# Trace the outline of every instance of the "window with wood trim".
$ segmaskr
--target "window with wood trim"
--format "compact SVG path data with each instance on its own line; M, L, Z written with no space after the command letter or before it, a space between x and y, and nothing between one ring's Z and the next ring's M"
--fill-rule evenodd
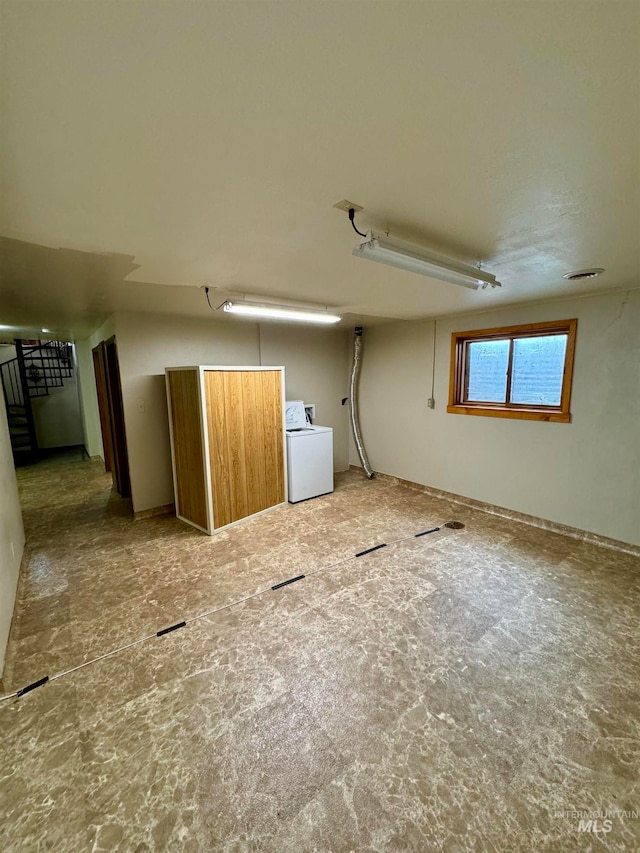
M452 334L450 388L447 412L451 413L560 422L570 422L570 402L577 319L461 332Z

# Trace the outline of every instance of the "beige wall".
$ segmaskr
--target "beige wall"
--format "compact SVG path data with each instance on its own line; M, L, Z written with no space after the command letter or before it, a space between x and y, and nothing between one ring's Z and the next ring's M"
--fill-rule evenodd
M88 338L90 350L92 349L99 343L104 340L107 340L116 334L116 315L112 315Z
M3 668L6 648L13 611L18 581L19 569L24 547L24 532L6 415L4 395L0 393L0 676Z
M262 364L285 364L287 399L301 399L316 406L315 423L319 425L330 426L334 429L334 471L344 471L349 465L348 439L349 433L348 408L341 406L341 400L348 395L348 375L344 368L349 339L349 332L305 327L261 324L260 329Z
M639 385L640 343L640 290L624 293L523 306L481 314L450 317L437 320L435 371L435 410L428 409L433 361L433 321L398 323L365 329L363 363L360 387L361 424L364 442L374 470L635 544L640 544L640 389ZM447 414L451 332L471 329L578 317L571 424L560 424ZM359 464L352 444L351 463Z
M164 315L130 313L116 315L115 324L125 415L125 423L134 511L141 511L173 502L173 492L164 375L164 367L194 364L259 364L262 350L262 364L285 365L287 396L307 400L317 404L317 422L334 428L335 447L334 460L337 470L348 466L347 413L339 399L345 395L345 357L346 333L333 330L302 329L284 325L261 325L231 320L177 318Z

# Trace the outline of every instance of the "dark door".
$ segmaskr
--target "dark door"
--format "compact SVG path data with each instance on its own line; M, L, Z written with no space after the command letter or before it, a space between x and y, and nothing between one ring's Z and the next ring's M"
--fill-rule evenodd
M96 372L96 379L98 383L98 373L103 367L104 383L106 391L106 409L108 426L106 438L103 426L103 443L109 446L110 464L116 490L122 497L130 497L130 484L121 387L116 341L113 337L106 342L102 342L96 349L102 349L101 355L94 356L94 366L98 362L99 366Z
M107 386L104 348L103 343L99 343L92 351L101 429L105 464L105 470L109 473L112 469L112 460L113 454L109 410Z

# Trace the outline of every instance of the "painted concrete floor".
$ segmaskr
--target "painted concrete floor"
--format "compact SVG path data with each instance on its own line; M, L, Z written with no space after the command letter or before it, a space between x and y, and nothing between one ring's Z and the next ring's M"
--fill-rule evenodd
M9 692L150 636L26 694L0 701L0 849L4 851L303 851L627 851L640 849L640 559L443 501L389 479L365 480L353 472L339 476L335 494L274 511L210 538L171 518L133 521L98 464L88 462L19 471L29 551L5 673L5 687ZM159 638L155 631L217 608L223 608ZM580 828L580 810L617 813ZM464 522L464 530L443 529L416 539L415 534L452 520ZM301 573L306 578L272 592L271 586ZM357 558L354 554L384 542L388 546Z

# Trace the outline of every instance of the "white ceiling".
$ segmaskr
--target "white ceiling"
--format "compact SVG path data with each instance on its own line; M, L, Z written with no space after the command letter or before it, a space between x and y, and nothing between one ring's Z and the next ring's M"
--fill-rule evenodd
M116 309L206 314L202 285L331 306L355 318L413 318L640 285L640 3L525 0L454 2L268 2L4 1L2 89L3 180L0 225L4 257L0 288L0 323L64 328L83 335ZM356 219L362 231L370 226L489 270L503 282L502 289L475 292L355 258L350 251L359 239L335 204L344 197L366 208ZM563 272L593 266L606 267L603 277L567 285Z

